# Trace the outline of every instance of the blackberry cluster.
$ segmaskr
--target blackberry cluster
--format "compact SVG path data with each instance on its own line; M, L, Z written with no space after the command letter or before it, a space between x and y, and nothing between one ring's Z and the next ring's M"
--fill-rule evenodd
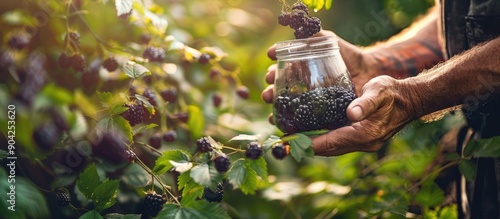
M325 88L318 88L303 93L297 96L292 96L288 94L281 94L275 99L274 108L275 123L279 129L288 134L299 132L323 129L328 129L332 130L349 124L346 114L346 109L350 102L354 100L356 96L353 89L348 89L336 86Z
M231 163L230 159L225 155L224 154L218 156L213 160L216 170L221 173L227 172L229 170Z
M251 142L247 144L247 148L245 152L245 156L250 159L256 159L262 156L263 154L263 147L257 142Z
M71 198L68 192L67 192L60 190L55 193L56 204L59 206L64 207L69 205L71 201Z
M219 183L215 191L212 191L210 188L206 187L205 186L204 191L203 198L209 202L218 202L220 203L222 201L223 195L224 192L222 183Z
M145 195L147 196L144 199L144 205L143 214L154 217L162 210L163 204L167 203L166 202L166 199L161 195L155 193L149 192Z
M165 60L166 54L166 53L164 49L159 47L148 47L143 53L143 57L153 62L162 62L164 58Z
M289 26L295 30L294 35L296 39L300 39L307 38L317 33L321 30L321 22L319 18L315 17L309 17L309 11L306 5L300 2L296 2L298 3L293 4L290 12L284 12L278 16L278 23L283 26Z
M118 70L118 64L117 60L113 57L111 57L104 60L103 67L109 71L110 72L112 72L116 70L117 68Z
M197 150L201 152L205 152L212 151L212 147L208 138L207 137L203 137L199 139L198 139L196 143L197 145Z
M128 110L123 113L122 112L122 117L129 121L130 125L133 126L142 123L144 114L143 112L143 108L142 104L136 103L131 103L129 104L125 104L126 107L128 107Z

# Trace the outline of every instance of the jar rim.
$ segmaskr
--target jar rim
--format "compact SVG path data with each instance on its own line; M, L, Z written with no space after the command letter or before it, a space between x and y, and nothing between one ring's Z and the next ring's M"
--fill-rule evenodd
M281 41L276 43L276 52L277 56L294 54L295 53L300 53L308 51L309 52L319 51L332 50L339 50L338 42L338 38L334 36L320 36L318 37L313 37L302 39L297 39Z

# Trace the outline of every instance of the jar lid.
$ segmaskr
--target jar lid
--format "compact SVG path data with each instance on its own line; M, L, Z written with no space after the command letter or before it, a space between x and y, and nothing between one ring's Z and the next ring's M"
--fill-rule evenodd
M307 54L316 53L326 52L340 49L338 48L338 39L334 36L322 36L320 37L314 37L302 39L289 40L285 41L278 42L276 45L276 50L277 58L291 56Z

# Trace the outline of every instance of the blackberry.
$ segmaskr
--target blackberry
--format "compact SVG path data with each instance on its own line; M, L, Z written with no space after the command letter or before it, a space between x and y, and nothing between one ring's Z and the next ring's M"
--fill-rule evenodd
M224 190L223 189L222 182L221 184L220 182L214 192L210 188L206 187L205 186L204 191L203 198L209 202L216 202L220 203L222 201L223 197Z
M212 57L208 54L204 53L205 54L201 54L198 59L198 63L204 65L208 64L211 58Z
M291 6L292 11L293 10L299 10L304 11L307 16L309 14L309 10L307 6L301 2L297 2L295 3Z
M73 49L77 50L79 48L80 44L80 35L79 33L75 31L70 31L66 36L66 40L69 40L69 42ZM68 38L69 35L69 39Z
M272 155L277 159L281 160L285 158L290 152L290 146L279 143L280 144L273 145L272 148Z
M290 23L291 18L291 14L287 12L283 13L278 16L278 23L283 26L288 26Z
M290 17L290 21L289 26L293 29L297 29L300 27L304 26L306 23L307 14L304 11L300 10L293 10L291 13Z
M322 129L334 129L350 124L345 111L350 102L356 98L356 96L353 89L334 86L327 88L318 88L303 93L294 97L284 94L278 96L275 101L274 107L275 123L280 130L289 134L298 132Z
M128 107L128 110L123 113L122 112L122 117L129 121L130 125L133 126L142 123L143 119L143 115L144 115L143 111L143 107L141 104L137 103L131 103L129 104L125 104L126 107Z
M151 41L151 35L147 34L141 34L139 42L142 44L146 45L150 43L149 42Z
M118 67L118 63L114 57L111 57L104 60L103 67L109 71L110 72L111 72L115 71Z
M154 106L158 106L157 103L156 95L154 91L151 89L145 89L145 91L144 91L142 96L143 96L148 100L150 104Z
M157 133L153 134L149 139L149 145L156 149L159 149L161 147L162 135L161 133Z
M165 59L166 55L166 53L164 49L159 47L148 47L143 53L143 57L153 62L161 62Z
M172 103L176 102L178 97L178 93L176 88L168 88L170 89L162 90L160 93L161 97L167 102Z
M227 172L229 170L231 163L230 159L224 154L223 155L219 155L213 160L216 170L221 173Z
M59 56L58 61L58 62L61 68L66 69L70 67L71 65L71 61L70 57L69 57L64 53L63 53Z
M126 155L126 162L130 163L134 161L137 157L135 153L136 152L134 152L131 150L127 150L125 151Z
M145 197L144 200L144 205L143 214L146 215L154 217L162 210L163 206L166 202L166 198L161 195L157 194L153 192L148 192Z
M212 97L212 101L214 106L217 107L219 107L222 101L222 99L220 95L218 94L214 94Z
M65 207L69 205L71 201L71 199L70 194L62 189L59 189L55 194L55 200L57 205L63 207Z
M23 48L27 47L30 41L30 37L26 34L22 34L20 33L18 34L14 34L9 38L8 43L11 48L18 50L25 49Z
M34 141L41 149L45 151L49 151L52 150L57 143L62 134L61 131L55 124L51 123L46 123L44 124L39 126L35 128L32 134L32 137Z
M211 146L209 139L207 137L203 137L199 139L198 139L196 143L197 147L197 150L201 152L205 152L212 151L212 144Z
M245 86L239 86L236 91L238 96L239 96L244 99L248 99L249 97L249 89Z
M162 137L165 142L172 142L176 140L177 138L177 134L175 130L169 130L164 133Z
M173 118L180 121L185 123L187 122L189 118L189 114L184 112L178 112L180 113L173 114L172 117Z
M211 80L214 80L218 78L221 74L219 70L215 69L211 69L209 73L209 76Z
M257 142L251 142L247 144L247 148L245 152L245 156L250 159L256 159L262 156L263 154L263 147Z
M121 163L126 161L128 156L127 155L126 150L128 150L126 145L123 141L123 137L120 133L111 131L105 131L100 133L99 133L97 137L91 141L92 148L92 152L94 156L102 158L110 162L117 164Z
M71 66L74 70L79 72L83 72L86 66L86 63L84 55L80 54L74 54L70 59Z

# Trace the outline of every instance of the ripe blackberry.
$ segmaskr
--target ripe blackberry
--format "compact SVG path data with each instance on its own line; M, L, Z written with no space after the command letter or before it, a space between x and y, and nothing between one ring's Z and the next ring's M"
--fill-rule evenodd
M279 144L273 145L272 148L272 155L277 159L281 160L285 158L290 152L290 146L288 145L284 145L280 143Z
M20 34L14 34L9 38L8 43L11 48L18 50L20 50L28 46L28 45L30 41L30 37L26 34L18 33Z
M219 107L222 101L222 99L220 95L218 94L214 94L212 97L212 101L215 107Z
M58 62L61 68L66 69L70 67L71 65L71 61L70 57L69 57L64 53L63 53L59 56L58 61Z
M248 99L249 97L249 89L245 86L239 86L236 91L238 96L239 96L244 99Z
M154 217L162 210L163 206L166 202L166 198L161 195L157 194L153 192L148 192L145 197L144 200L144 205L143 214L146 215Z
M80 35L79 33L75 31L70 31L66 36L66 40L69 40L70 45L75 49L75 50L79 48L80 44ZM69 39L67 38L69 35Z
M189 118L189 114L184 112L178 112L180 113L176 113L172 115L172 118L183 122L185 123L187 122Z
M290 24L291 18L291 14L287 12L283 13L278 16L278 23L283 26L288 26Z
M80 54L74 54L70 59L71 67L76 71L80 72L84 72L85 66L86 68L86 63L84 55Z
M165 59L166 55L166 53L164 49L159 47L148 47L143 53L143 57L153 62L161 62Z
M161 97L167 102L172 103L176 102L178 97L178 93L176 88L171 88L163 90L160 93Z
M174 130L169 130L164 133L162 137L165 142L172 142L176 140L177 138L177 132Z
M121 133L110 131L104 131L100 133L96 138L91 140L92 150L93 155L97 157L103 158L103 159L113 163L118 164L127 161L127 155L126 150L128 150L126 145L123 141L123 137Z
M204 65L208 64L210 60L211 56L209 54L203 53L205 54L201 54L198 59L198 63Z
M122 117L129 121L130 125L133 126L142 123L143 119L143 115L144 115L143 111L143 107L141 104L137 103L131 103L129 104L125 104L126 107L128 107L128 110L123 113L122 112Z
M159 149L161 147L162 139L162 134L158 132L158 133L153 134L149 139L149 145L156 149Z
M206 137L201 137L203 138L199 138L196 143L197 147L197 150L201 152L205 152L212 151L212 145L210 143L209 139Z
M247 144L247 148L245 152L246 157L250 159L256 159L262 156L263 154L263 147L257 142L251 142Z
M32 137L34 141L40 148L41 149L45 151L49 151L52 150L57 143L62 134L61 131L55 124L51 123L45 123L35 128L32 134Z
M148 100L150 104L154 106L158 106L157 104L156 95L154 91L152 90L154 89L145 89L142 96L144 96Z
M231 163L230 159L224 154L223 155L219 155L216 157L215 157L213 161L215 166L216 170L221 173L227 172L229 170Z
M292 10L290 17L291 15L289 26L293 29L297 29L300 27L304 26L306 23L307 14L304 11L300 10Z
M64 207L69 205L71 201L71 198L69 193L68 192L61 189L55 193L55 197L56 203L58 206Z
M135 153L136 152L134 152L131 150L125 150L126 154L126 162L130 163L134 161L137 157Z
M304 11L306 14L307 15L309 14L309 10L307 6L301 2L298 2L294 3L291 7L292 10L296 10L294 9Z
M118 63L114 57L109 57L111 58L108 58L104 61L103 66L106 69L110 72L111 72L115 71L118 67Z
M218 203L222 201L223 197L224 190L223 189L222 183L219 183L215 191L212 191L210 188L206 187L205 186L204 191L203 198L209 202L218 202Z

